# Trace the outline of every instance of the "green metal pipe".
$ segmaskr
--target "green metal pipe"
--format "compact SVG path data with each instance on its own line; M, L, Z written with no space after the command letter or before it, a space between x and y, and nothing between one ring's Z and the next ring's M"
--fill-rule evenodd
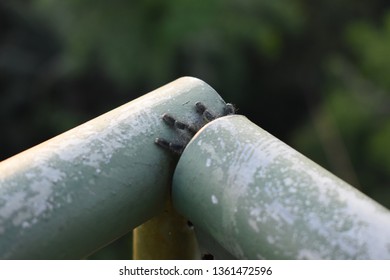
M211 122L199 131L184 150L174 174L172 196L174 205L178 211L192 221L196 228L207 234L202 243L213 241L239 259L390 259L390 212L377 203L257 126L242 116L235 115L220 118ZM218 255L220 250L216 249L213 253Z
M168 152L154 144L155 137L176 140L175 131L163 123L161 115L168 112L182 121L191 123L199 121L200 116L195 112L194 105L198 100L209 105L214 111L222 112L225 104L219 95L207 84L195 78L186 77L177 80L120 107L0 163L0 259L75 259L82 258L128 232L163 211L171 184L172 176L177 160Z

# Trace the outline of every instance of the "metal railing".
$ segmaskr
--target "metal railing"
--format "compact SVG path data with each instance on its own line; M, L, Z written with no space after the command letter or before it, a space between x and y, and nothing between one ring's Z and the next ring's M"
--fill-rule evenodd
M222 117L210 122L195 135L179 158L154 144L154 138L177 139L174 129L162 124L161 115L168 112L179 117L182 122L197 123L200 116L194 111L194 104L200 100L213 111L222 113L226 104L211 87L198 79L187 77L178 80L0 163L0 259L74 259L83 258L142 224L144 225L135 231L135 258L199 258L199 253L192 228L187 223L188 218L193 225L200 245L218 258L315 259L390 259L390 215L389 211L266 132L242 116L236 115ZM174 209L168 205L171 196Z

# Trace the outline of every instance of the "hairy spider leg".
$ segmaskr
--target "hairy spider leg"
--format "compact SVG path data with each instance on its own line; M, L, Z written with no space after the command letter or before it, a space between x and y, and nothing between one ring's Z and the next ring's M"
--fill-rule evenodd
M174 128L180 131L184 131L180 134L184 139L179 143L173 143L166 140L162 138L156 138L155 143L161 147L168 150L180 155L184 150L187 144L191 138L195 135L199 128L199 127L182 122L175 119L174 117L167 113L162 115L163 121L169 126ZM197 102L195 105L196 112L201 115L205 122L210 122L216 118L220 117L220 115L214 113L208 110L206 106L201 102ZM233 104L227 103L224 108L224 112L221 116L233 114L235 113L235 108Z
M180 130L186 130L192 134L193 135L197 132L195 128L191 125L181 122L177 120L169 114L165 113L162 117L163 121L168 125L172 127L174 127Z
M180 144L172 143L162 138L156 138L155 141L156 144L163 148L171 151L180 155L183 151L185 146Z
M206 122L210 122L218 117L214 114L209 111L205 105L201 102L197 102L195 105L196 107L196 111L200 114L202 114L203 118Z
M236 110L233 104L229 103L226 103L226 105L224 109L224 115L230 115L235 114Z

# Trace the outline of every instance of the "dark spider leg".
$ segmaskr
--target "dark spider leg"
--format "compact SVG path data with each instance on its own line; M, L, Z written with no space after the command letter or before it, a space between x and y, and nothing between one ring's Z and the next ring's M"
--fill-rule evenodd
M174 127L180 130L186 130L189 132L193 135L196 133L196 129L192 126L185 123L179 121L170 115L165 113L166 114L163 114L162 118L166 124L172 127Z
M203 113L206 109L206 107L202 102L198 102L195 104L196 110L199 114L203 114Z
M205 105L201 102L197 102L195 105L196 107L196 111L200 114L202 114L203 118L206 122L210 122L215 119L217 118L217 116L209 111Z
M210 122L219 117L233 114L235 113L235 109L233 105L229 103L225 104L224 110L222 114L216 114L208 110L206 106L201 102L197 102L195 105L196 112L203 117L203 123L201 126L197 125L190 125L177 120L170 115L166 113L162 115L163 121L169 126L180 131L179 135L183 137L182 141L178 143L173 143L166 140L162 138L156 138L155 143L161 147L177 154L181 155L190 139L196 134L200 127L206 123Z
M230 115L235 114L236 109L235 109L234 105L230 103L226 103L226 105L224 109L224 115Z
M180 155L183 151L185 146L180 144L177 144L169 142L166 140L162 138L156 138L155 141L156 144L163 148L171 151L175 153Z
M192 136L196 134L196 130L194 127L187 124L179 121L170 115L166 113L162 115L162 117L163 121L169 126L179 130L184 130L191 134ZM180 155L183 151L187 143L185 143L179 144L170 142L162 138L156 138L155 141L156 144L163 148L171 151L175 153Z

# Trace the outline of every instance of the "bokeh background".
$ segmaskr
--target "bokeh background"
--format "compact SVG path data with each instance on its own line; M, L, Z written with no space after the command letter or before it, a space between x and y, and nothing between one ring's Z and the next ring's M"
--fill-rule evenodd
M0 161L52 137L182 76L188 75L197 77L212 85L226 101L234 103L242 114L307 156L386 206L390 206L390 2L386 0L365 1L361 0L210 0L145 0L141 1L65 0L14 0L0 2Z

